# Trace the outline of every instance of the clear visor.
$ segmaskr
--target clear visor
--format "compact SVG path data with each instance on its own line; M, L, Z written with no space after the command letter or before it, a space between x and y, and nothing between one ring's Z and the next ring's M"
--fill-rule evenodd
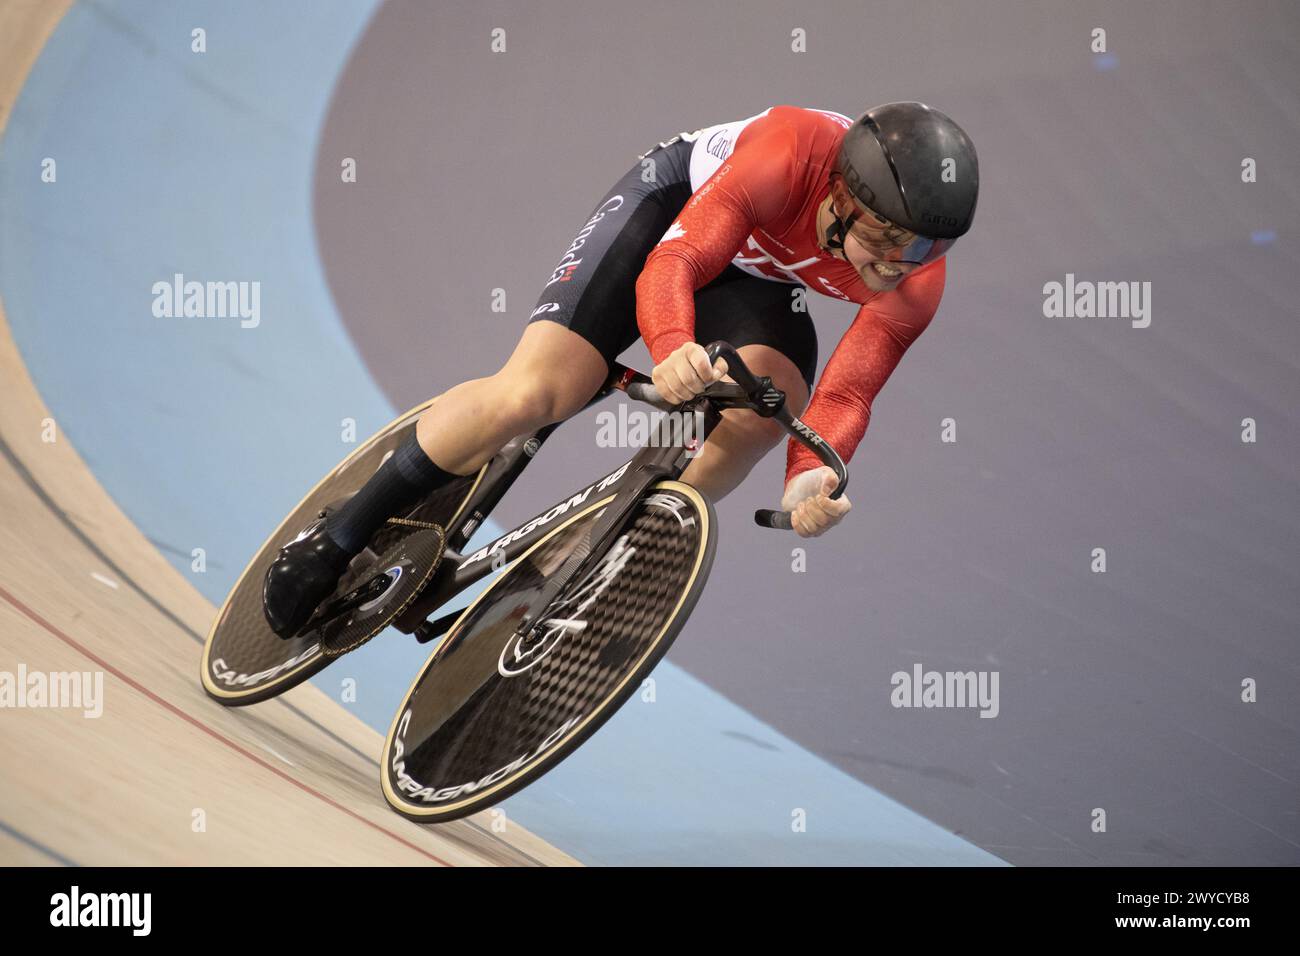
M919 266L933 261L946 253L957 240L951 239L932 239L924 237L898 226L859 203L854 202L855 210L858 214L844 241L844 253L849 262L860 270L877 261L894 262Z

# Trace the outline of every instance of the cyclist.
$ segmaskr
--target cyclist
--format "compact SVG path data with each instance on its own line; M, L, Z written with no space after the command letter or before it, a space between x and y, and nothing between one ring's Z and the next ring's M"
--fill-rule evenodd
M978 194L978 163L972 141L950 117L919 102L876 106L856 120L825 110L775 106L749 118L675 136L643 156L597 205L551 274L512 355L496 374L452 387L420 417L414 437L398 449L355 496L286 545L266 575L263 598L268 623L285 638L298 631L377 528L440 485L475 472L512 437L567 418L582 408L608 377L610 362L642 336L654 362L652 379L662 395L675 403L687 400L727 373L724 360L711 367L701 342L729 340L755 375L768 375L788 396L788 404L848 462L866 430L874 397L936 312L945 284L944 253L971 225ZM730 409L681 477L716 500L728 494L784 434L777 424L745 409ZM830 500L836 476L803 446L790 441L782 503L800 537L817 536L840 521L852 506L846 496ZM861 305L812 392L817 360L816 335L801 294L808 290Z

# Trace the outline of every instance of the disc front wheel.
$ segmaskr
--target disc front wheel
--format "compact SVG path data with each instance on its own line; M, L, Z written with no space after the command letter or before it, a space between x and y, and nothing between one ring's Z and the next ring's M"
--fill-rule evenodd
M534 600L614 497L593 503L542 538L514 562L469 606L432 654L405 697L386 739L381 777L385 797L396 811L419 822L434 823L456 819L493 805L545 773L596 731L632 694L665 653L698 599L712 562L715 524L712 506L693 486L664 480L651 487L624 520L611 545L571 581L527 629L518 626Z

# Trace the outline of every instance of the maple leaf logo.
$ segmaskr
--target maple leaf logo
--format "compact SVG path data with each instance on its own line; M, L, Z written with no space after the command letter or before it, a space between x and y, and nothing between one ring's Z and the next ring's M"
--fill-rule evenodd
M661 243L682 237L686 234L686 230L678 222L674 222L664 234L659 242Z

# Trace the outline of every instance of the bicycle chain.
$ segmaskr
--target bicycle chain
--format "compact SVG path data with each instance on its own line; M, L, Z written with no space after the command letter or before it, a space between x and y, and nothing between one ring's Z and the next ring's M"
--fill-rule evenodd
M402 518L388 518L387 523L414 527L428 530L436 528L442 528L442 526L431 523Z
M394 524L414 527L422 529L429 530L436 528L441 528L445 531L443 526L427 522L423 522L411 519L391 517L386 520L386 524ZM327 510L321 509L317 515L317 519L323 519L327 517Z

